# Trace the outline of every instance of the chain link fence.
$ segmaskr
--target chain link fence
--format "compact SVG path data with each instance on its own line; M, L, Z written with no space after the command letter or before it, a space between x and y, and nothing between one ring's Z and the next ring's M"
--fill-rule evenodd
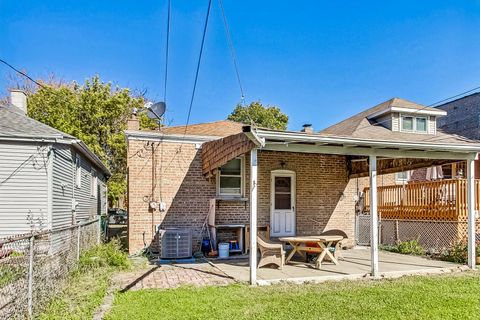
M64 281L76 267L81 253L87 250L100 242L100 232L99 219L66 228L58 229L18 236L6 239L0 241L0 319L20 319L31 318L42 311L51 298L62 289Z
M450 221L418 220L385 219L381 219L379 225L379 245L394 245L397 243L412 240L418 240L419 244L426 250L430 252L440 252L459 242L466 241L468 233L467 230L467 222L461 221ZM359 245L370 245L370 215L361 214L356 216L356 243ZM477 241L479 235L477 232Z

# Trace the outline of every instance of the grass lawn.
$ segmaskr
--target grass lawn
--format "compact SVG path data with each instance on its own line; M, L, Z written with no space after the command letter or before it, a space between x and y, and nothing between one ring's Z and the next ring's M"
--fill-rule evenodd
M345 282L334 282L319 284L291 285L278 285L254 288L243 285L235 285L224 287L210 287L198 288L188 287L166 290L142 290L116 294L114 304L106 319L272 319L445 319L480 319L480 273L464 273L455 275L407 277L394 280Z
M42 320L51 320L55 319L72 320L91 319L96 309L102 303L108 288L113 271L108 269L97 269L88 272L80 273L73 275L69 280L69 284L63 291L61 295L53 299L48 305L46 309L38 318Z
M122 252L118 241L114 241L109 243L96 246L81 255L77 269L70 276L66 284L61 293L52 299L45 307L42 313L34 318L44 320L75 320L92 319L96 310L102 303L110 285L112 275L116 272L126 269L130 267L130 262L127 258L126 253Z

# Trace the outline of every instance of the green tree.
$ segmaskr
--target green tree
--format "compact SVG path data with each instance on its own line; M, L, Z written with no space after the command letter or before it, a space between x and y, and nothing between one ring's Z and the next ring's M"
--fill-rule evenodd
M140 96L134 96L129 89L117 87L113 88L111 83L102 82L99 77L95 76L81 85L74 82L67 84L60 82L51 82L28 93L28 115L33 118L64 132L72 135L80 139L102 160L112 173L108 183L108 198L111 204L117 200L126 193L127 149L124 133L127 121L134 108L142 110L144 103L144 98ZM142 113L140 122L146 127L152 128L152 122Z
M258 126L259 127L282 130L286 130L288 122L288 116L282 112L279 107L273 106L263 106L260 101L256 101L251 103L247 106L243 106L238 104L233 111L226 119L234 121Z

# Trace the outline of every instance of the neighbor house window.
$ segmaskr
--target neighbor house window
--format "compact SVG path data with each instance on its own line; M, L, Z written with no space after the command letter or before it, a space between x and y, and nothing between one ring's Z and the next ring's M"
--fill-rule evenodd
M427 118L423 117L403 116L401 118L401 125L402 131L411 132L427 133Z
M406 117L402 117L402 130L405 131L412 131L414 130L413 121L413 117L409 117L405 116Z
M79 156L76 156L75 161L75 186L78 188L82 187L81 186L81 160Z
M415 118L416 124L416 126L415 131L420 132L427 132L427 119L425 118Z
M97 197L98 185L98 181L97 174L96 170L92 169L91 174L91 194L93 197Z
M409 172L407 171L403 172L399 172L395 173L395 179L396 183L403 183L408 182L409 178Z
M243 158L237 158L230 161L224 165L219 168L219 172L217 184L218 184L218 195L237 196L241 196L243 193Z

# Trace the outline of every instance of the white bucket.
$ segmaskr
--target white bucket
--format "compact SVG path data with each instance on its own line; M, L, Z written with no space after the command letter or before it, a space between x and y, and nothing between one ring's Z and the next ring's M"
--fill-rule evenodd
M229 256L229 244L227 243L220 243L218 244L219 254L219 258L228 258Z

